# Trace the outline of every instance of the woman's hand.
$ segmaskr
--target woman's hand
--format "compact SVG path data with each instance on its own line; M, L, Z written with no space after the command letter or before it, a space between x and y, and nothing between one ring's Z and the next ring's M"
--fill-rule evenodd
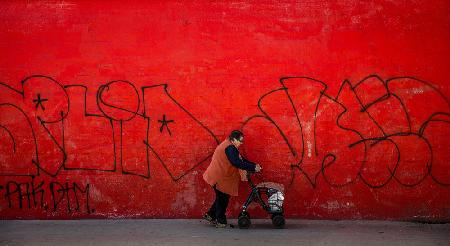
M260 172L262 169L262 167L258 164L256 164L255 171L256 172Z

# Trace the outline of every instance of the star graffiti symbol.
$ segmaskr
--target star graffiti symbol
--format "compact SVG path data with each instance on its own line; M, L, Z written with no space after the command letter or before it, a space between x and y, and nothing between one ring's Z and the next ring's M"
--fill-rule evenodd
M167 115L163 114L163 118L162 120L158 120L159 123L161 123L160 132L162 133L164 129L165 126L167 130L169 134L170 136L171 134L171 130L170 132L169 125L167 124L172 123L174 123L174 120L168 120L167 121L166 116Z
M45 110L45 108L43 104L43 102L45 102L49 100L47 99L41 98L41 96L39 92L37 95L37 99L34 99L33 101L36 105L35 104L37 110L39 106L40 106L42 110Z

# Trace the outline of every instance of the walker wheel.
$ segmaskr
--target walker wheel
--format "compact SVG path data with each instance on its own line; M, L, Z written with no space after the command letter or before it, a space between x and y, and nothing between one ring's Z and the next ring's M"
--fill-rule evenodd
M284 228L285 224L285 219L283 215L279 214L275 215L273 215L272 218L272 223L275 228L280 229Z
M244 216L250 219L250 216L248 212L246 211L242 211L242 213L241 211L238 217L238 218Z
M250 227L251 223L248 213L243 213L245 214L240 215L238 219L238 225L240 229L248 229Z

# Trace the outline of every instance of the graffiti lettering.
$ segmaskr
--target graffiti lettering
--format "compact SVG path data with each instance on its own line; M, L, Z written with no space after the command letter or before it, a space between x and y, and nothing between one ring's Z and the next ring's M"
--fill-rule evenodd
M270 131L268 139L280 139L284 146L268 149L269 144L261 140L246 144L256 151L246 151L250 154L264 152L276 156L277 163L265 164L278 171L268 174L293 183L298 173L315 188L320 177L331 187L341 187L360 181L372 188L380 188L394 180L403 186L414 187L429 177L436 183L443 186L450 186L449 163L446 147L449 143L450 106L447 97L432 83L413 77L398 77L383 79L377 75L371 75L354 83L344 79L336 96L328 94L326 83L310 77L284 77L280 79L281 86L261 96L258 102L260 113L249 117L242 125L242 130L250 136L260 136L262 131ZM55 178L61 171L108 172L120 172L125 175L133 175L147 179L151 178L152 165L158 163L174 182L179 180L209 159L219 141L212 131L188 111L170 95L167 84L143 86L139 90L132 82L121 80L110 81L100 86L96 92L95 105L88 105L88 88L83 85L62 85L50 76L33 75L24 79L20 90L0 82L0 87L5 95L0 100L0 137L7 140L0 143L0 176L38 176L42 173ZM14 196L21 206L22 199L34 201L34 189L28 187L30 183L23 184L11 182L4 186L9 202ZM55 184L48 185L54 198L53 208L67 200L68 194L82 190L77 185ZM180 140L195 137L195 154L177 147ZM90 139L96 139L95 146L84 146L91 143ZM419 105L428 105L424 110ZM262 155L255 155L254 159L258 159Z
M0 185L0 191L10 209L18 208L19 209L30 209L35 208L53 211L58 211L65 203L68 213L75 212L83 212L90 213L94 210L91 210L89 202L89 191L90 187L89 183L84 186L80 185L75 182L68 182L62 183L54 181L47 184L43 181L37 182L35 178L31 176L31 181L25 182L19 182L12 180L8 181L5 185Z
M293 184L297 171L315 188L320 176L331 187L340 187L352 184L359 180L371 188L380 188L394 180L403 186L414 187L429 177L436 183L443 186L450 186L449 163L448 155L443 154L442 147L448 151L450 131L450 105L447 97L431 83L412 77L397 77L384 80L379 75L371 75L354 84L347 80L343 81L337 95L333 97L327 93L327 83L308 77L285 77L280 79L281 87L262 95L258 103L261 114L251 116L242 124L242 130L250 135L261 135L261 129L269 129L267 139L279 139L286 147L285 155L280 155L267 147L272 143L259 140L249 144L255 150L246 152L258 161L259 153L270 153L277 157L270 175L276 177L283 173L284 177L290 177L289 185ZM427 105L424 109L417 105ZM284 147L277 147L278 152Z
M169 94L166 84L142 87L142 96L133 83L123 80L110 81L100 86L96 94L97 112L89 112L87 104L88 87L81 85L62 85L52 77L41 75L32 75L22 81L22 90L17 90L0 81L0 88L7 96L0 98L0 133L5 132L11 143L7 149L0 144L0 154L5 160L0 163L0 176L39 176L41 172L55 178L61 171L112 172L120 171L125 175L133 175L148 179L151 175L151 163L160 163L173 180L177 181L207 160L218 143L217 137L205 126L182 106ZM199 152L195 155L165 148L188 133L196 135L196 142ZM80 148L93 138L97 141L95 148ZM177 119L166 119L166 112L175 112ZM17 118L14 122L8 119L11 117ZM177 159L185 160L181 164ZM186 131L187 126L190 130ZM164 130L168 133L167 137Z

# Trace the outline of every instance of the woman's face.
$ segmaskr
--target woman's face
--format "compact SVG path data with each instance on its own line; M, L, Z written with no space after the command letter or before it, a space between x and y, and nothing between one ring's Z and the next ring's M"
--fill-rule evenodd
M237 148L239 148L239 146L243 144L243 137L239 138L241 139L234 139L231 141L233 145Z

